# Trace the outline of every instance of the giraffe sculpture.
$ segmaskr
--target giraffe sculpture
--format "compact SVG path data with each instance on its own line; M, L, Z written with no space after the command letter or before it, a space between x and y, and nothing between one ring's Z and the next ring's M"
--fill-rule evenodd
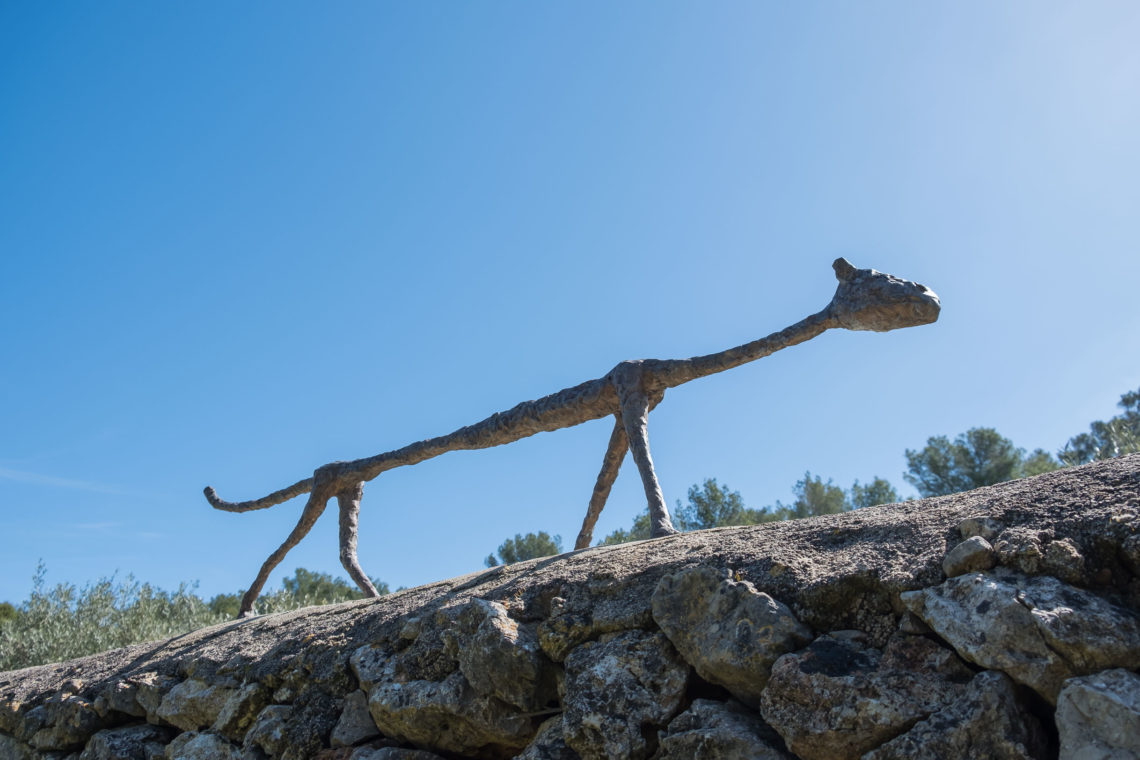
M770 336L720 352L682 360L624 360L602 377L517 406L446 435L413 443L400 449L352 461L330 463L316 469L313 476L256 500L234 503L221 500L211 486L203 489L208 502L216 509L240 513L270 507L305 493L310 495L297 524L283 544L269 556L242 600L239 618L252 614L253 605L270 573L313 526L331 498L336 497L340 511L340 559L347 572L368 596L379 596L357 559L358 516L364 483L393 468L412 465L450 451L486 448L508 443L542 432L556 430L612 415L615 422L575 549L588 548L595 524L605 504L627 450L632 454L646 492L653 538L676 533L652 464L647 431L648 415L663 398L666 389L759 359L810 339L831 328L882 331L931 323L937 320L941 308L937 295L925 286L870 269L857 269L840 257L832 264L840 285L826 308Z

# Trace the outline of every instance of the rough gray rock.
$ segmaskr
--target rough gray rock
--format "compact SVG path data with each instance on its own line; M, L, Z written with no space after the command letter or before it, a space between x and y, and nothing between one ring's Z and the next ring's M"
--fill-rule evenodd
M968 539L976 536L984 538L988 542L993 541L1003 528L1000 522L987 515L977 515L965 519L958 523L957 528L963 539Z
M369 713L367 693L357 689L345 698L341 715L331 735L331 747L353 746L381 734Z
M568 746L565 741L564 732L563 716L559 715L545 721L540 727L535 737L523 752L516 756L515 760L580 760L580 755Z
M1057 702L1056 720L1061 744L1061 757L1085 760L1122 760L1140 757L1140 676L1125 669L1113 669L1093 675L1074 678L1066 681Z
M659 735L660 750L654 760L790 760L790 756L773 745L780 743L774 732L761 721L752 711L737 703L697 699L683 712L671 721L668 728Z
M155 714L162 720L170 724L188 731L210 726L217 720L224 706L236 690L232 684L216 684L197 679L188 679L173 687L163 698Z
M972 574L949 579L940 586L902 594L900 600L968 660L985 668L1001 670L1055 703L1064 679L1113 667L1140 664L1140 618L1135 613L1112 604L1087 591L1069 586L1049 576L1030 577L1011 572Z
M166 747L165 756L166 760L242 760L242 754L241 750L216 734L188 731L179 735Z
M800 652L784 655L775 663L760 709L764 718L783 738L789 750L804 760L852 760L910 728L914 723L941 709L961 695L972 674L955 654L923 637L899 634L892 639L883 653L862 643L855 637L824 635Z
M168 728L145 724L101 730L95 733L79 756L79 760L146 760L151 757L162 755L165 747L175 732Z
M380 748L361 748L355 751L349 756L349 760L445 760L440 756L428 751L390 747L382 747Z
M387 679L375 683L369 693L369 711L376 725L384 735L432 749L480 757L494 757L509 756L521 751L532 739L537 729L536 721L520 713L496 698L481 696L474 691L459 671L440 682L421 680L403 681Z
M98 714L92 702L72 692L68 687L50 698L42 704L29 710L25 716L18 737L24 739L34 748L40 750L63 750L80 749L94 732L107 724L106 719Z
M104 688L99 690L92 706L100 716L108 718L110 713L117 712L134 717L146 717L146 710L136 701L139 689L138 684L121 681L108 683Z
M161 674L151 671L134 674L127 682L134 687L136 703L145 711L148 722L155 723L163 722L158 715L159 708L166 694L179 683L179 679L167 674Z
M1020 700L1009 677L994 671L984 671L974 678L960 697L943 709L918 722L908 731L864 755L862 760L960 760L964 758L983 758L987 760L1034 760L1045 756L1047 743L1041 726Z
M549 603L549 614L538 626L539 643L544 653L555 662L561 663L574 648L588 641L594 640L605 634L634 629L648 630L654 627L648 595L640 592L639 588L604 573L599 573L566 597L554 596Z
M556 669L540 648L534 624L521 624L511 618L503 604L476 599L468 603L458 615L456 628L449 631L444 638L457 660L461 671L473 689L483 696L494 696L524 712L543 710L557 699L557 684Z
M288 745L287 726L294 710L291 705L271 705L262 709L246 734L244 741L246 746L256 746L272 757L281 757Z
M799 622L786 606L745 581L736 581L709 567L696 567L662 578L654 592L652 600L653 617L680 653L704 679L727 688L738 699L753 706L758 705L772 665L781 654L803 647L811 640L811 630Z
M679 710L689 678L690 667L679 655L664 635L632 631L604 636L600 641L587 643L574 650L566 660L564 734L567 744L586 760L639 760L652 753L656 730L664 727Z
M232 691L223 704L213 725L212 730L235 742L240 742L260 711L269 704L269 690L255 681Z
M12 736L0 734L0 758L7 760L36 760L37 755L30 746Z
M943 570L947 577L953 577L967 573L991 569L996 565L997 559L991 544L983 536L973 536L958 544L948 553L942 564Z

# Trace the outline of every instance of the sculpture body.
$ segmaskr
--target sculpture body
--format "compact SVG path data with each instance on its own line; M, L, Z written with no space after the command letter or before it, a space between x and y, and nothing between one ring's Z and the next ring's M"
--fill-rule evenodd
M649 412L660 403L667 389L750 362L812 338L831 328L883 331L935 322L941 309L938 297L925 286L868 269L856 269L842 258L833 263L839 285L830 303L821 311L767 337L717 353L677 360L635 360L621 362L604 376L517 406L444 436L428 439L372 457L323 465L311 477L257 500L235 503L220 500L212 487L205 488L206 499L218 510L241 512L271 507L306 492L310 494L300 519L284 543L267 559L242 601L240 616L248 615L271 571L308 532L334 496L340 508L341 563L365 594L379 596L356 559L357 523L363 484L387 470L417 463L450 451L485 448L505 444L537 433L555 430L612 415L615 423L575 549L586 547L628 449L638 469L648 501L653 538L675 533L652 463L647 430Z

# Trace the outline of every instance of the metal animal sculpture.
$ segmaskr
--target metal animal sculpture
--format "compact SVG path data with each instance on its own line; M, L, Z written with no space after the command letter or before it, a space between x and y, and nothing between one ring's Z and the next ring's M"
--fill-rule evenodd
M883 331L935 322L941 309L937 295L922 285L870 269L857 269L840 257L833 265L840 286L825 309L766 337L722 352L685 359L623 361L602 377L517 406L449 434L413 443L400 449L357 460L327 464L316 469L313 476L256 500L234 503L221 500L212 487L205 487L205 497L214 508L235 513L271 507L305 493L310 494L298 523L283 544L269 556L241 602L239 616L248 616L269 574L312 527L333 496L340 507L340 558L345 569L366 595L379 596L357 559L358 514L364 483L393 468L419 463L450 451L485 448L505 444L540 432L551 431L612 415L615 422L575 549L586 548L628 448L638 469L648 502L653 538L675 533L653 465L647 431L648 414L662 401L666 389L750 362L810 339L831 328Z

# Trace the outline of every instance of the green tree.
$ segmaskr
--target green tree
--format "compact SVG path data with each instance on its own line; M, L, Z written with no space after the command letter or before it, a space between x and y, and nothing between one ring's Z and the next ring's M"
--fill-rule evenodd
M561 535L551 536L543 530L538 533L516 534L514 538L508 538L498 547L498 557L493 553L484 560L487 567L493 567L499 564L509 564L530 559L554 555L562 553Z
M848 500L851 508L856 509L883 504L895 503L900 501L899 495L893 486L886 480L876 476L871 482L862 486L857 479L850 490Z
M903 477L925 497L936 496L969 490L1055 469L1058 465L1049 454L1038 448L1026 459L1025 452L992 428L978 427L957 436L952 443L946 436L930 437L922 450L905 450L909 470Z
M776 505L757 509L746 507L740 493L718 483L713 477L689 488L687 504L683 505L678 499L673 523L679 530L688 531L735 525L748 525L843 512L856 508L899 501L898 493L887 480L877 477L865 486L856 480L849 494L832 482L806 472L804 477L793 486L794 501L787 505L777 501ZM599 541L597 545L611 545L650 538L650 521L646 509L636 516L630 529L618 529Z
M793 492L796 497L791 505L784 505L778 501L774 513L782 512L792 519L829 514L837 514L851 509L846 494L842 488L833 484L831 478L825 483L820 476L813 476L808 470L803 479L796 482Z
M688 502L684 507L678 499L676 503L677 507L674 516L674 524L679 530L689 531L729 525L741 524L747 520L747 511L740 493L719 485L715 478L708 478L699 487L694 484L688 489Z
M231 619L236 618L240 610L240 603L241 599L244 594L244 590L234 594L217 594L205 604L211 613L220 616L224 619Z
M596 545L612 545L647 539L651 538L651 523L647 508L634 518L632 526L629 530L618 529L606 536Z
M1023 462L1020 477L1028 477L1041 474L1055 470L1061 467L1061 463L1048 452L1039 448L1029 454Z
M1123 394L1118 405L1124 412L1105 421L1095 421L1090 424L1089 432L1080 434L1070 439L1059 454L1059 459L1066 465L1074 465L1121 456L1125 454L1140 452L1140 389Z
M2 625L6 622L15 618L17 614L16 608L11 604L7 602L2 602L0 605L0 625Z
M304 568L296 568L293 578L288 576L282 580L284 591L299 600L305 601L307 605L336 603L356 599L364 598L364 593L359 588L342 578L326 573L310 571ZM389 585L377 579L370 579L381 596L389 593Z
M327 573L310 571L304 568L296 568L293 576L282 578L282 589L259 599L258 608L261 612L278 611L303 607L338 603L364 598L364 593L345 579ZM218 594L205 603L211 612L230 618L237 617L244 590L231 594ZM371 578L373 585L382 596L391 592L388 584L376 578Z

